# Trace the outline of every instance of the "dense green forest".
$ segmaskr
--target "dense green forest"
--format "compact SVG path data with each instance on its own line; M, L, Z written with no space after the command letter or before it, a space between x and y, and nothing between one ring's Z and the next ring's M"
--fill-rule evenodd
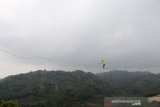
M118 96L135 96L142 97L140 96L147 97L152 96L160 94L160 74L155 74L148 72L136 72L120 71L116 71L115 69L115 71L100 73L101 74L96 74L104 81L106 81L112 85L112 88L119 90L120 95Z
M154 74L147 72L139 72L117 71L113 71L95 74L78 70L72 72L58 71L46 71L40 70L38 71L32 72L24 74L14 75L16 76L10 76L0 80L0 100L6 100L4 101L12 100L16 100L19 104L20 107L103 107L103 100L105 96L109 97L116 96L151 96L155 95L160 94L160 74Z
M18 103L15 101L13 101L9 100L11 101L6 101L0 100L0 107L18 107Z

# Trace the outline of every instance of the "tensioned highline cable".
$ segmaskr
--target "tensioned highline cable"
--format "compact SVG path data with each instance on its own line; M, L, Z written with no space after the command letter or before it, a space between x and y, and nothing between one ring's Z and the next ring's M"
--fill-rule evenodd
M78 64L77 66L77 64L69 63L70 64L66 63L62 63L62 60L61 62L56 60L57 59L47 58L49 57L38 56L28 55L29 57L18 55L6 50L0 50L2 52L10 55L14 57L18 58L22 60L42 60L52 63L56 64L54 65L65 67L63 66L67 67L71 67L74 68L79 67L87 69L89 68L85 65Z
M29 56L29 57L18 55L11 52L7 50L0 50L0 52L2 52L10 55L14 57L16 57L22 60L41 60L46 61L52 63L53 63L58 66L72 68L77 68L81 67L80 68L88 69L90 68L86 66L88 65L75 64L71 63L68 64L68 63L61 62L63 61L57 61L56 59L40 56L27 55ZM151 65L153 66L139 66L135 67L137 66L125 67L108 67L105 69L116 70L121 70L136 69L143 69L156 67L160 67L160 65L155 65L157 66ZM98 66L98 63L97 64Z

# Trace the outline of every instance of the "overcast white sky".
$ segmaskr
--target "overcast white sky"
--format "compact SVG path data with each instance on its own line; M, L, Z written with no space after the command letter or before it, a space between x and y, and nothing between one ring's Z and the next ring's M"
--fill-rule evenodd
M101 69L100 61L103 57L108 63L108 68L112 69L115 68L131 68L137 69L139 68L158 72L160 64L160 0L0 0L0 77L4 77L8 75L16 74L33 70L44 69L64 69L68 70L77 69L84 69L97 70Z

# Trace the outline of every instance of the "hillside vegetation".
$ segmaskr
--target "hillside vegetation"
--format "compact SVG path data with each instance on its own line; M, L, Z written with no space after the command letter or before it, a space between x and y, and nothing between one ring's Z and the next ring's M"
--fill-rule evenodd
M160 74L154 74L147 72L136 72L118 71L114 71L95 74L78 70L72 72L58 71L44 71L41 70L37 71L24 74L14 75L16 76L10 76L0 80L0 100L15 100L19 102L20 107L103 107L103 100L105 96L109 97L116 96L149 96L156 95L160 93Z
M117 70L113 71L107 72L97 74L102 80L106 81L111 84L112 84L112 88L119 90L120 95L117 96L136 96L140 97L142 96L146 97L153 96L159 94L160 94L160 74L155 74L148 72L136 72L120 71L116 71Z

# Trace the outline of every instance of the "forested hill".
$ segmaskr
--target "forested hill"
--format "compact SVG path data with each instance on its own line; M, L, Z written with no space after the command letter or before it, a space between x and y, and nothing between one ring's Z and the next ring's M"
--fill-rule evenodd
M21 107L95 107L99 106L99 107L103 106L103 98L106 96L150 96L155 95L160 93L160 74L154 74L147 72L136 72L118 71L114 71L96 74L88 72L84 72L79 70L71 72L59 71L44 71L41 70L37 71L24 74L14 75L16 76L10 76L0 80L0 100L18 100Z
M0 99L15 99L20 101L21 107L38 107L42 106L47 107L75 107L75 105L82 105L88 103L101 104L99 103L103 104L103 97L108 96L113 96L115 93L110 85L95 75L91 73L86 73L82 71L76 71L72 72L56 71L41 71L31 72L26 74L22 74L5 78L0 81Z
M96 74L103 80L106 81L111 84L112 84L112 88L119 90L120 95L125 96L151 96L155 95L160 94L160 74L155 74L148 72L133 72L123 71L113 70L113 71Z

